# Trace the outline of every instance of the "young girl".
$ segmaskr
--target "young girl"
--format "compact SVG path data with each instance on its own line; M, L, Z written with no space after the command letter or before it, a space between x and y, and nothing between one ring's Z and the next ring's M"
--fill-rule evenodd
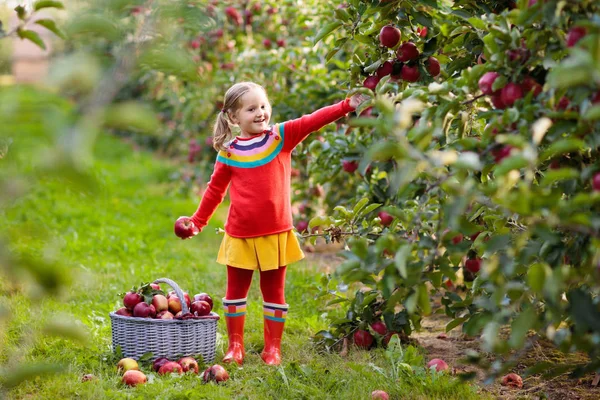
M254 270L260 270L260 287L263 298L265 346L261 356L266 364L277 365L281 362L280 344L288 307L285 301L284 291L286 266L302 259L304 255L293 230L290 194L291 151L311 133L340 118L356 108L364 98L360 94L297 119L270 126L271 108L265 89L256 83L242 82L234 85L226 92L222 109L214 126L213 144L218 153L213 173L197 210L188 222L192 221L196 228L191 236L202 230L222 200L229 186L230 205L225 227L225 234L218 253L217 262L227 266L227 286L224 300L225 316L230 346L222 362L235 362L241 366L245 355L243 339L247 293L250 287ZM231 125L238 127L240 132L237 137L232 134Z

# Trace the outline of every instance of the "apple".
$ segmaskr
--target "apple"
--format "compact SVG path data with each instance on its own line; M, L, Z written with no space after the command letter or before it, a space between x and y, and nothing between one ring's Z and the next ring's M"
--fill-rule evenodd
M199 370L199 367L197 361L192 357L187 356L189 357L184 357L180 359L177 361L178 363L181 367L184 373L190 371L196 374L198 374Z
M542 85L540 84L531 77L530 76L526 76L521 83L521 87L524 94L526 94L532 91L533 91L533 97L537 97L542 91Z
M501 97L502 101L506 106L510 107L519 99L523 98L523 92L521 87L518 83L510 82L501 90Z
M431 367L435 367L436 372L445 371L449 369L449 368L448 364L443 360L442 359L434 358L427 363L427 368L430 369Z
M174 226L174 233L182 239L186 239L194 236L198 234L199 230L189 217L182 216L177 219Z
M405 42L400 46L396 52L397 59L402 62L407 62L412 60L416 60L419 56L419 52L415 44L411 42Z
M277 39L277 46L281 47L285 47L286 44L285 39Z
M492 94L490 98L493 105L496 109L504 109L507 107L506 106L502 100L501 91L497 91L499 92Z
M125 316L127 317L131 317L133 316L132 311L125 307L121 307L123 308L119 308L115 313L117 315Z
M465 268L469 271L473 273L478 273L481 267L481 259L479 258L473 258L471 259L466 260L465 264Z
M164 375L173 373L177 373L182 374L183 372L182 366L176 362L172 361L168 361L161 366L158 371L159 376L160 375Z
M153 363L152 366L152 370L156 372L166 363L170 361L168 358L162 357L161 358L157 358Z
M84 374L81 379L82 382L91 381L96 380L97 378L95 375L91 374Z
M584 27L576 26L577 27L572 27L568 32L566 38L567 47L572 47L576 45L579 40L586 36L587 31Z
M496 72L491 71L493 72L488 72L483 75L478 81L478 85L483 94L490 95L491 95L495 92L492 90L492 86L494 82L500 75Z
M517 62L521 64L525 62L529 59L531 54L529 50L525 48L521 47L522 48L506 50L508 51L506 53L510 61L515 62Z
M301 233L307 231L309 225L308 221L304 220L303 220L296 222L296 229Z
M145 318L154 318L156 315L156 311L153 305L150 305L144 302L140 302L134 307L133 314L134 317Z
M387 332L387 328L384 322L380 321L377 321L370 325L373 330L374 331L383 336L385 336Z
M123 301L124 306L130 310L134 310L132 309L139 303L143 301L143 298L139 293L135 292L129 292L125 294Z
M209 314L211 310L211 307L209 303L205 301L201 300L199 301L194 301L191 305L191 306L190 310L193 315L198 316L204 316Z
M158 284L154 283L150 283L150 287L155 290L161 290L161 288Z
M594 191L600 191L600 172L596 173L595 173L592 180L592 186Z
M523 386L523 381L521 377L518 374L514 373L509 373L503 377L501 382L502 386L508 386L516 388L522 388Z
M380 211L378 214L379 219L380 218L382 226L389 226L392 222L394 218L393 216L388 213L384 211Z
M599 90L594 93L594 94L591 98L591 100L590 100L592 104L596 104L600 103L600 90Z
M354 160L343 160L342 163L342 167L345 172L349 173L353 173L357 170L359 165L358 161Z
M176 296L170 296L168 299L168 309L172 314L176 314L182 311L182 306L180 301L178 297Z
M139 366L136 360L132 358L122 358L117 364L117 369L122 372L126 372L132 370L139 370Z
M372 391L371 396L372 399L375 400L389 400L389 396L385 391L381 390L374 390L376 391Z
M388 25L383 27L380 31L379 40L382 46L389 48L392 48L396 46L400 40L401 36L401 31L397 28L391 25Z
M262 41L263 45L266 49L270 49L272 47L272 43L270 39L266 38Z
M374 75L375 76L370 76L365 79L363 83L363 86L371 90L375 90L376 87L379 82L380 78L378 76Z
M122 378L122 382L127 385L130 386L137 386L137 385L146 383L147 381L146 375L140 371L136 370L132 370L125 372L125 373Z
M417 35L422 38L425 38L427 36L428 32L428 28L426 27L418 27L417 30Z
M214 381L218 383L226 381L229 379L229 375L225 368L218 364L216 364L204 370L203 377L204 382Z
M174 319L174 315L170 312L167 310L166 310L158 313L157 312L156 318L158 319L169 320Z
M201 293L194 295L194 301L206 301L210 306L212 311L213 305L213 301L211 297L211 296L206 293Z
M371 333L365 330L359 329L353 334L354 343L360 348L365 349L369 349L373 343L374 342L374 338L371 334Z
M566 96L562 96L557 105L557 108L561 110L565 110L569 108L570 102L570 101Z
M432 57L429 57L426 63L426 68L430 75L434 77L438 76L440 73L441 69L439 61L434 57L430 56Z
M225 8L225 12L228 17L237 25L241 25L243 21L242 17L238 11L238 10L231 6Z
M388 61L386 61L381 65L380 65L376 72L377 77L381 79L382 78L387 75L390 75L393 71L393 66L392 62Z
M167 298L163 295L159 294L155 295L154 295L152 300L152 304L157 312L161 312L167 310L168 310L168 302Z
M452 238L452 243L456 245L462 242L464 237L463 234L458 234Z
M384 346L386 346L390 343L389 342L394 335L398 335L398 332L392 331L388 331L385 336L384 335L383 342Z
M193 49L198 49L200 46L200 41L195 39L190 42L190 47Z
M404 65L401 71L401 78L406 81L409 82L415 82L419 80L420 76L420 72L417 65L412 66L406 65Z
M191 300L189 295L187 292L183 292L183 296L186 303L189 308L191 305ZM178 298L178 297L175 291L170 291L167 297L168 300L171 296L172 297Z
M501 162L504 158L508 157L512 151L513 147L509 145L505 145L501 147L493 150L491 152L492 156L493 155L496 162L497 163Z

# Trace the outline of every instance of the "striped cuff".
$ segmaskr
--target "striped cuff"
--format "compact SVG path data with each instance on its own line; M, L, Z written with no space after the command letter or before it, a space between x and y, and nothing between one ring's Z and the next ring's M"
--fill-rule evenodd
M224 313L225 317L235 317L244 316L246 313L246 303L247 297L242 299L232 299L234 300L223 299Z
M288 304L279 304L263 302L263 308L264 318L267 319L279 322L285 322L286 317L289 306Z

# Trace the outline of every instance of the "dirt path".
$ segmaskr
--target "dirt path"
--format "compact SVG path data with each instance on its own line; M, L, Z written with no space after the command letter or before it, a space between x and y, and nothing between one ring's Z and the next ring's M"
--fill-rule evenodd
M451 367L455 374L475 372L477 380L483 391L488 392L499 399L514 400L519 399L536 400L540 399L557 400L600 400L600 385L593 387L594 374L590 374L580 379L573 379L564 374L548 380L543 379L538 375L523 378L523 388L519 389L504 387L498 382L488 385L484 384L485 375L482 369L462 362L468 350L475 350L481 352L477 338L467 337L461 333L460 328L456 328L450 332L445 333L445 326L451 319L442 314L434 314L423 319L422 330L411 335L428 354L428 359L437 358L444 359ZM546 341L540 340L525 355L513 371L521 375L528 368L542 361L553 361L559 363L583 362L586 355L578 354L563 354ZM322 245L307 249L307 262L324 272L333 272L335 268L344 259L335 254L340 246L326 246Z

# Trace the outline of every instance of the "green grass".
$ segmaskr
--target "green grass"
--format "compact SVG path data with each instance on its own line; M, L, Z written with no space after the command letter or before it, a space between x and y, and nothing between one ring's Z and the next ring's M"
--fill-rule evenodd
M327 326L327 321L320 316L312 287L320 278L314 267L303 261L290 267L287 280L287 302L291 305L283 341L284 364L278 368L263 365L259 355L263 345L262 330L262 310L257 278L253 283L249 297L246 336L247 358L243 368L228 366L231 378L225 385L203 384L197 375L161 377L149 372L150 383L136 388L123 387L115 370L116 360L111 351L110 320L107 314L119 307L121 299L118 295L141 281L150 281L160 277L170 277L191 293L206 291L215 298L215 309L219 314L225 285L225 268L215 262L220 236L214 234L214 228L223 225L226 209L222 207L205 230L192 240L180 241L171 232L175 217L192 214L196 207L196 199L179 197L169 177L178 166L143 152L134 152L126 145L109 136L101 136L96 149L95 175L101 184L99 191L93 194L69 190L62 181L49 180L0 214L0 229L12 237L18 232L24 232L14 244L15 251L43 255L50 243L59 250L63 261L64 278L72 282L67 292L52 298L35 296L36 287L13 288L4 278L0 288L0 304L7 304L11 314L7 321L0 320L0 367L15 362L24 365L41 363L65 366L62 373L45 375L25 382L8 392L8 398L60 399L65 398L98 399L124 398L133 399L368 399L372 390L383 389L396 399L480 399L479 387L461 383L454 377L427 373L405 374L399 379L390 379L391 366L381 348L369 352L352 349L348 357L342 358L336 354L320 354L311 346L310 337ZM85 329L86 342L39 334L48 321L57 320L58 315ZM226 347L224 322L220 321L218 327L217 363L221 358ZM81 383L81 375L93 373L99 380Z

